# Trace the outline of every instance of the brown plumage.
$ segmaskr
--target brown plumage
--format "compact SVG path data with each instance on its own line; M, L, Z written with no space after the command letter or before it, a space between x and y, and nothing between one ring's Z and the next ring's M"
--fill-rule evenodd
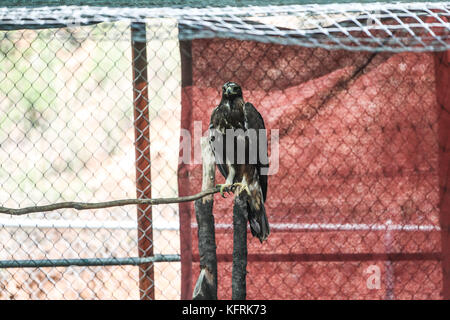
M258 237L261 242L267 239L270 231L264 204L267 192L267 171L268 167L267 140L263 118L252 104L248 102L244 102L241 87L233 82L226 82L222 89L222 98L219 104L212 112L210 124L210 143L216 159L216 163L221 174L226 178L226 182L221 189L222 196L224 190L228 190L232 184L239 184L238 193L245 190L248 194L247 200L248 218L252 235Z

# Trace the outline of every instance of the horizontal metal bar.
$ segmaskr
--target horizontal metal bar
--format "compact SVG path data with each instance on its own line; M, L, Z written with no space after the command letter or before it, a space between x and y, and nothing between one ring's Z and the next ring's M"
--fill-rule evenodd
M423 225L407 224L403 225L384 223L364 224L348 223L342 224L334 223L271 223L271 231L288 232L325 231L385 231L389 230L398 231L407 231L414 232L421 231L425 232L440 231L439 225ZM137 222L132 220L124 221L113 221L109 220L103 221L81 220L45 219L20 219L0 218L0 228L28 228L89 229L100 229L137 230ZM179 223L175 222L159 221L154 221L153 226L153 230L158 231L179 231ZM232 224L219 223L215 225L216 230L227 230L232 228ZM195 229L198 227L196 223L192 223L191 227Z
M277 254L278 253L258 254L248 254L248 262L348 262L371 261L423 261L430 260L441 261L441 252L422 252L404 253L398 252L400 253L322 253L318 254L312 253L299 254L295 253ZM217 262L232 262L232 254L217 254ZM193 262L199 262L199 254L193 254Z
M302 232L315 231L319 232L326 231L381 231L385 232L387 231L424 232L432 232L441 230L439 226L435 225L423 225L407 224L403 225L397 224L393 224L388 221L384 224L377 223L371 224L343 223L345 224L333 223L271 223L270 226L271 231L286 232ZM232 224L218 223L220 224L215 224L216 231L227 230L232 228ZM198 228L198 224L194 223L190 226L195 229Z
M114 258L90 258L82 259L84 258L74 259L50 259L28 260L0 260L0 268L31 268L54 267L86 266L103 266L138 265L155 262L180 262L180 255L176 254L170 254L166 255L160 254L149 257L136 257Z
M55 228L60 229L104 229L127 230L137 230L137 225L136 221L130 220L125 220L121 221L117 220L107 220L103 221L97 220L75 220L53 219L35 219L25 218L21 219L1 218L0 216L0 228L42 228L51 229ZM178 231L179 227L177 223L173 223L165 221L154 221L153 226L153 230L158 231Z

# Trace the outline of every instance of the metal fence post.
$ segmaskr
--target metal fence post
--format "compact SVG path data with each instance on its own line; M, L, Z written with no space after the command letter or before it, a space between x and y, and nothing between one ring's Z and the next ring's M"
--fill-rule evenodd
M179 203L180 235L181 276L181 300L190 300L192 297L192 249L191 208L191 204L187 203ZM192 44L190 40L179 40L181 67L181 82L182 96L181 128L186 129L192 122L192 103L190 100L189 92L186 88L192 86L193 81L192 76L192 61L191 48ZM178 169L178 183L179 195L187 195L191 193L189 177L189 164L181 163ZM179 24L179 35L183 30L183 26Z
M136 183L137 198L151 198L151 160L150 156L149 113L148 83L147 74L146 33L145 27L145 23L131 23L131 30L132 58L133 82L134 123L135 131ZM139 257L146 257L153 256L153 240L152 217L152 210L150 205L137 205L137 212L138 236L138 251ZM146 300L155 298L154 285L154 267L153 263L146 263L139 266L139 278L140 298Z
M443 299L450 299L450 51L435 53L436 90L436 95L439 112L439 174L439 203L440 215L441 235L442 257L443 285Z

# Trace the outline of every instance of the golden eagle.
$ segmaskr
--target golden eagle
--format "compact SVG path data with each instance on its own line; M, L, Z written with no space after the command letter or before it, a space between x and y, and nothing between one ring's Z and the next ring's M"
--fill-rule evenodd
M224 198L224 192L237 191L238 196L242 191L248 192L247 203L248 220L250 224L252 235L258 237L261 242L267 239L270 231L264 204L267 192L268 168L267 137L263 118L254 106L248 102L244 102L241 87L233 82L226 82L222 88L222 98L219 104L212 112L210 123L210 143L219 171L226 179L225 185L220 185L220 192ZM236 191L233 186L238 186Z

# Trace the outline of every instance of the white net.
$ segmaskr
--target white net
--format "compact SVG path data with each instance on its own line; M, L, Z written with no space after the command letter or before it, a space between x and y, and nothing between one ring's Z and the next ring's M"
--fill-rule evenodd
M219 37L277 43L287 45L296 45L334 49L381 51L441 51L449 48L450 6L448 2L434 2L432 3L383 3L311 5L266 6L212 8L122 8L69 6L58 7L18 8L0 8L1 28L45 28L57 26L75 26L94 23L124 21L145 22L153 26L161 24L161 19L173 19L173 23L184 26L179 36L182 40ZM124 35L107 30L103 30L108 38L124 39ZM87 34L80 30L76 37L98 36L98 34ZM168 37L163 28L156 36L162 38Z

